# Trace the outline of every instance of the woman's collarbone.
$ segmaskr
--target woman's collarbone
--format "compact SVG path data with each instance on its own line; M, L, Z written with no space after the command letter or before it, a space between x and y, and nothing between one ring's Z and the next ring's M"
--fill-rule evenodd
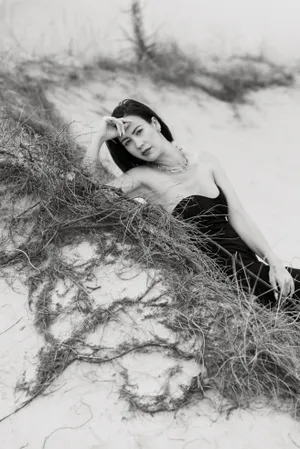
M209 190L208 185L212 185L213 181L211 175L211 171L209 166L203 163L200 170L196 164L184 172L178 173L169 173L161 172L156 169L150 167L144 174L143 182L144 188L144 199L149 202L159 204L167 210L171 210L182 198L195 194Z

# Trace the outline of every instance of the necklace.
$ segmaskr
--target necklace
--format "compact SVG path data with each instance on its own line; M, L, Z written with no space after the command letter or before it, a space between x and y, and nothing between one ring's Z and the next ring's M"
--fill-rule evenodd
M184 171L188 168L189 164L189 162L183 150L184 149L176 144L175 143L175 147L179 150L182 155L184 159L184 164L176 167L169 167L164 164L154 163L151 164L151 165L156 167L157 169L161 171L168 172L176 173Z

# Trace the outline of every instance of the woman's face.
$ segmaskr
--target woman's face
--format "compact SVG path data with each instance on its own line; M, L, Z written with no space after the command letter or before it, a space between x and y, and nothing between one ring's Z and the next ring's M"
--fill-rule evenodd
M162 149L162 136L160 132L160 127L158 121L154 118L152 118L152 123L149 123L140 117L131 115L125 117L131 120L130 124L126 128L125 134L121 137L119 137L119 141L123 144L127 151L137 158L147 161L155 161L161 153Z

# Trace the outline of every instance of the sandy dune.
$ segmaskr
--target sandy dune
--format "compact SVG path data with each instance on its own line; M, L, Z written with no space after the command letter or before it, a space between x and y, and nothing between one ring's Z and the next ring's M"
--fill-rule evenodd
M300 445L300 425L286 414L270 410L261 405L245 411L234 409L228 417L217 411L219 400L213 392L205 399L196 394L191 403L175 412L144 413L138 409L145 400L154 402L167 388L168 392L166 400L172 405L182 394L181 386L190 384L193 378L201 374L202 367L191 361L179 362L170 355L155 351L147 354L128 354L113 361L98 365L79 361L72 364L51 385L46 392L22 410L0 424L1 447L8 449L72 448L89 449L148 449L152 448L177 449L216 448L257 449L294 448ZM139 99L151 105L168 122L176 137L188 153L204 149L216 154L224 166L245 206L281 258L288 263L300 267L300 215L298 210L300 190L299 174L300 156L298 149L298 119L300 112L300 91L297 86L292 89L274 89L255 94L250 97L251 104L234 109L193 90L180 91L174 88L157 89L149 82L137 80L125 74L111 75L101 71L97 80L80 87L56 88L48 92L48 97L71 126L74 136L83 145L88 145L91 129L96 128L99 116L109 113L121 99L131 97ZM47 344L33 325L33 315L28 306L26 289L16 282L10 286L1 279L0 300L1 417L9 414L26 399L24 392L15 390L16 384L27 385L32 388L35 382L38 351ZM97 331L88 333L85 343L91 346L100 343L106 356L114 356L114 347L121 342L129 342L136 337L147 342L154 334L170 341L175 337L153 316L145 318L150 309L152 291L140 301L137 297L151 281L152 274L126 267L120 259L120 265L100 267L96 274L96 286L101 285L101 289L93 293L94 303L108 308L121 297L131 298L134 304L129 313L120 312L115 323L100 326ZM69 297L58 283L53 298L53 305L62 300L65 312L51 327L48 333L62 342L83 322L82 314L70 310ZM65 256L75 261L89 260L93 254L93 247L87 242L66 251ZM102 160L116 176L119 172L112 164L107 151L103 147ZM191 348L185 346L186 353L198 342L191 340ZM123 280L117 276L118 268L123 272Z

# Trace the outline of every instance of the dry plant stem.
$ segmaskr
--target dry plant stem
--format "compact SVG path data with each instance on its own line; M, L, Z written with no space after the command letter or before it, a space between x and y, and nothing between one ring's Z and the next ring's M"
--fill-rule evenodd
M3 416L5 417L0 418L0 423L4 421L14 415L21 410L31 403L34 399L40 395L40 392L37 392L36 394L32 396L27 400L22 403L24 404L22 404L18 407L12 412L7 415Z
M300 444L299 446L293 439L290 434L288 435L293 444L298 448L300 448Z
M19 319L13 324L6 329L0 333L0 336L7 332L8 331L12 328L22 320L22 318Z
M81 403L85 405L89 408L90 415L88 419L84 421L81 425L75 426L67 426L61 427L56 429L45 438L43 444L42 449L45 449L47 444L47 443L53 434L61 430L75 430L83 427L89 422L93 419L93 414L89 405L83 402Z
M174 346L166 344L156 343L148 343L136 346L121 353L113 357L107 358L96 357L83 355L74 351L74 357L65 363L64 370L72 363L77 360L82 361L101 364L114 361L134 351L139 351L144 348L153 347L166 349L171 350L185 359L190 359L192 356L186 356ZM58 376L54 376L46 383L41 385L40 387L31 397L9 414L5 416L0 419L0 423L4 421L18 412L24 408L32 402L32 401L43 393ZM70 348L72 352L74 349Z
M236 105L247 103L247 96L251 91L255 91L273 86L292 86L295 80L294 75L291 70L274 63L261 53L257 56L245 55L235 56L224 61L220 60L218 64L214 64L210 69L194 52L190 54L181 47L179 43L173 40L160 40L157 32L152 36L147 36L144 29L144 12L140 0L132 0L130 11L132 26L132 37L128 36L128 33L123 30L126 38L129 42L134 54L134 60L128 70L138 72L144 77L148 77L160 86L164 83L178 85L176 86L198 89L219 100L232 104L234 109ZM239 115L235 108L236 116Z

